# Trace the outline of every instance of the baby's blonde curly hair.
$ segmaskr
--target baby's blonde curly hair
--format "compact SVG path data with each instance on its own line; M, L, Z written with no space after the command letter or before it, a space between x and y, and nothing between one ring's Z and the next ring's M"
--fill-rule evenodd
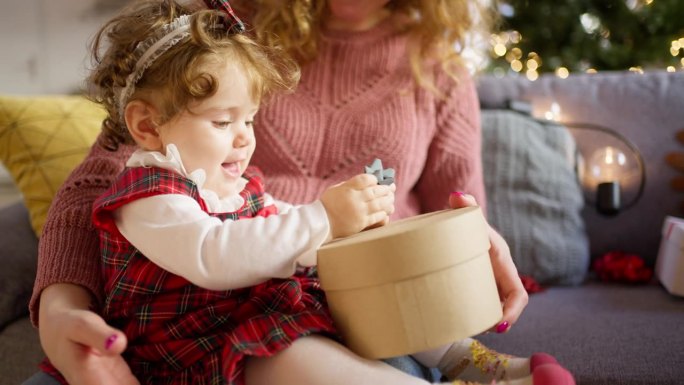
M406 22L401 26L410 37L409 58L414 77L419 84L431 88L432 83L425 71L425 63L436 60L448 74L455 78L455 67L462 64L462 52L476 42L487 42L498 19L497 0L391 0L387 5L394 13L403 15ZM256 38L261 44L272 46L280 45L302 64L314 59L317 55L320 33L326 9L326 0L240 0L232 2L241 14L249 15L251 27Z
M218 11L204 10L193 12L178 5L172 0L136 0L103 26L94 37L91 50L94 66L88 79L88 93L91 99L103 105L108 114L103 123L102 128L105 139L104 146L111 151L116 150L120 144L134 144L122 118L125 105L120 105L120 95L139 58L135 53L136 48L182 15L191 14L190 36L182 39L153 61L134 85L134 91L127 100L143 100L154 105L161 113L161 125L186 108L189 102L202 100L213 95L219 86L211 71L217 63L237 62L251 83L250 93L256 103L275 92L292 91L299 79L299 68L294 60L274 44L263 46L244 34L228 34L224 25L226 15Z

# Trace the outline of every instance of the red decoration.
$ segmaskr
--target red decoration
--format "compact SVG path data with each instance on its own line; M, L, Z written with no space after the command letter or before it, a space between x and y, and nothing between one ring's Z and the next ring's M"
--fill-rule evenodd
M531 294L543 291L544 289L532 276L522 275L520 275L520 278L525 289L528 294Z
M651 280L653 273L652 269L646 266L644 260L640 256L619 251L612 251L605 254L593 262L593 268L601 280L607 282L640 283L646 283Z

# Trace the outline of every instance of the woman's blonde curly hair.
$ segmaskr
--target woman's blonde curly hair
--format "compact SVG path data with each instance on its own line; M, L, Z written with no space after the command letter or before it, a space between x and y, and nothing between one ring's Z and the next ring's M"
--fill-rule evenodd
M406 22L403 27L410 37L409 56L410 64L416 81L423 86L433 89L430 77L424 71L424 63L436 59L445 71L455 79L454 67L462 64L462 52L474 41L487 42L494 25L497 21L496 0L391 0L387 5L393 12L403 15ZM240 13L249 15L251 28L258 42L271 46L280 45L302 64L316 58L322 22L326 11L326 0L241 0L233 2Z
M103 105L108 114L103 123L104 147L113 151L121 144L134 144L133 140L121 118L125 105L120 105L119 96L129 76L135 69L138 58L135 54L136 47L182 15L192 13L190 36L178 42L152 62L135 85L135 90L128 100L143 100L153 105L160 111L161 119L157 124L163 124L188 106L188 102L202 100L213 95L218 87L218 81L210 72L216 65L233 61L239 64L250 80L251 88L250 92L255 101L259 101L275 92L292 91L299 79L300 74L298 64L274 44L263 46L244 34L227 34L224 25L226 15L218 11L206 10L193 13L176 4L173 0L136 0L103 26L95 36L91 48L94 66L88 79L88 95L94 101Z

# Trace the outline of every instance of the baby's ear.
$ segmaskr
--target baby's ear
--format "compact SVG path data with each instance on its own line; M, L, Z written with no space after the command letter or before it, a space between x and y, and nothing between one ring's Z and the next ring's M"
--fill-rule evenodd
M133 100L127 104L124 115L127 127L131 135L137 144L142 148L146 150L157 151L162 150L163 145L159 135L155 121L158 115L156 109L151 105L141 100Z

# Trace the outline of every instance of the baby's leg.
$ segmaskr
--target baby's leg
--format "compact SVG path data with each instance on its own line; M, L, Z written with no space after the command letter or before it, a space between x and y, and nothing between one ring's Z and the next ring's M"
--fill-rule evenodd
M269 358L249 358L246 367L246 385L408 385L428 385L426 381L409 375L380 361L370 360L359 357L343 346L329 339L318 336L311 336L298 339L287 349ZM575 385L570 374L555 365L542 365L546 368L541 368L532 376L501 383L508 385ZM495 382L489 381L485 383L475 382L465 382L458 380L445 385L487 385Z
M315 335L298 339L288 348L270 358L251 358L247 361L246 372L246 385L365 385L391 384L396 385L427 385L426 381L409 375L380 361L364 359L358 356L340 344L327 338Z
M524 357L517 357L497 352L486 347L472 338L467 338L449 345L416 354L412 356L422 364L429 367L436 367L450 380L458 379L483 382L489 382L493 380L512 379L520 379L530 376L535 366L546 363L556 363L555 359L549 355L537 353L530 358Z

